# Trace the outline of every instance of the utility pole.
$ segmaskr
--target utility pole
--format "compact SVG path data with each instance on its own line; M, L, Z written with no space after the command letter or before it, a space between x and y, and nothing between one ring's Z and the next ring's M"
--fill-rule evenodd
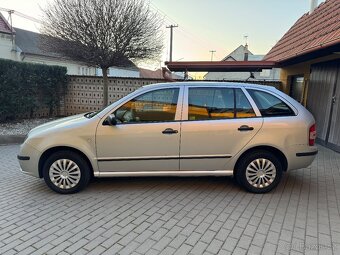
M167 26L166 28L170 28L170 54L169 61L172 62L172 53L173 37L173 28L179 27L177 26L179 25L169 25L171 26Z
M208 52L211 52L211 61L213 61L213 54L217 51L215 50L211 50Z
M11 35L12 48L14 48L14 41L13 28L12 19L12 15L14 12L14 10L8 10L10 23Z

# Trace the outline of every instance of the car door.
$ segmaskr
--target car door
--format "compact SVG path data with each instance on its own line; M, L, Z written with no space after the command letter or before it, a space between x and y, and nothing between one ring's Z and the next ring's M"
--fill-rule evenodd
M97 159L100 172L117 172L160 171L174 171L179 170L179 154L180 132L180 124L183 90L180 86L169 87L149 90L122 104L116 108L113 112L118 120L117 125L113 126L106 125L104 120L98 126L96 136Z
M180 165L180 170L231 170L226 168L227 161L239 152L254 136L262 126L263 121L255 104L251 98L247 96L241 88L225 87L220 86L214 87L208 87L186 86L184 98L185 98L182 116L183 120L181 130Z

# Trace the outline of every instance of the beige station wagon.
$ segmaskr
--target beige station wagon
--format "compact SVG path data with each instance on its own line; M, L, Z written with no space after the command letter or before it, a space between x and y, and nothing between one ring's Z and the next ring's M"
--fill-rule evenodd
M261 193L268 192L278 185L284 172L309 166L317 155L315 121L312 115L298 102L273 87L247 84L195 82L177 82L144 86L139 89L98 112L92 112L61 119L42 125L31 130L21 147L18 157L23 172L44 179L47 185L53 190L60 193L73 193L81 190L87 185L92 177L139 176L234 176L240 185L250 192Z

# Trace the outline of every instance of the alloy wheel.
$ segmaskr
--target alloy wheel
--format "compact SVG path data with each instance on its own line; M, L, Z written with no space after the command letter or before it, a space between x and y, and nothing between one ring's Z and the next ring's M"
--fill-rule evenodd
M269 160L264 158L254 159L247 167L246 170L246 178L249 184L256 188L263 188L267 187L274 182L276 175L276 168L274 164Z
M70 189L76 186L79 182L81 178L81 172L79 166L73 161L69 159L58 159L50 166L49 171L49 177L52 183L56 186L61 189Z

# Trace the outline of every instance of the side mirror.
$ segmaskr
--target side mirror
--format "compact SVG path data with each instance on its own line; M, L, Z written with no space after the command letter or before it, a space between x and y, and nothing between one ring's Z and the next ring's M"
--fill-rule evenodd
M103 124L106 125L114 126L117 125L117 121L118 123L117 119L114 114L110 114L104 122Z

